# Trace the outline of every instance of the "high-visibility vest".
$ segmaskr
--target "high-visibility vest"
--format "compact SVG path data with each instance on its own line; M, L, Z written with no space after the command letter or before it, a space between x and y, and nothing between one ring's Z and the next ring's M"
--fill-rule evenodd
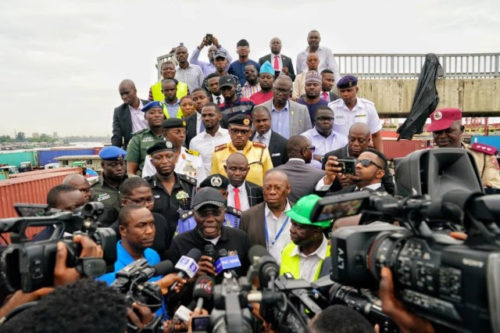
M284 275L286 273L291 273L294 278L299 279L301 278L300 273L300 256L296 255L297 256L291 256L292 251L293 252L297 245L292 242L291 241L284 249L282 253L281 260L280 271L280 275ZM323 259L320 259L319 263L318 263L314 277L315 282L319 277L319 276L323 262ZM327 247L326 257L329 257L331 253L331 247L329 244Z
M165 97L161 90L162 86L161 80L160 82L159 80L158 82L151 86L151 90L153 99L155 101L163 102L165 99ZM176 97L179 99L187 95L188 93L188 88L187 84L179 81L177 83L177 90Z
M163 112L167 120L170 117L166 104L163 104ZM179 106L178 111L176 115L176 118L182 119L183 117L182 109Z

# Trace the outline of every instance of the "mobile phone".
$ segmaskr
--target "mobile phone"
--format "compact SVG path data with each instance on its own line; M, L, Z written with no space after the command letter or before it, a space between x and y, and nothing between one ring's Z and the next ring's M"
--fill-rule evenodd
M211 45L213 42L213 35L211 34L206 34L205 39L207 45Z
M354 175L355 173L356 160L352 159L338 159L339 165L342 169L342 174L350 174Z
M209 326L210 322L210 316L194 316L192 319L192 329L193 333L198 332L204 332L208 331Z

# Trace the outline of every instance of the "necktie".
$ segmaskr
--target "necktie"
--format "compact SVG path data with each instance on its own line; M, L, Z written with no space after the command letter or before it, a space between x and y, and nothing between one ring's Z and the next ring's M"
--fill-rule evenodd
M325 90L323 93L323 99L326 101L328 101L328 94Z
M275 55L274 58L274 68L275 70L279 70L279 64L278 55Z
M217 105L220 105L221 104L221 100L220 96L218 96L216 97Z
M205 127L203 121L200 121L200 133L205 131Z
M240 201L239 190L238 188L234 188L234 198L235 208L239 210L241 210L241 205Z
M265 137L261 135L259 135L258 138L258 142L263 143L265 143Z

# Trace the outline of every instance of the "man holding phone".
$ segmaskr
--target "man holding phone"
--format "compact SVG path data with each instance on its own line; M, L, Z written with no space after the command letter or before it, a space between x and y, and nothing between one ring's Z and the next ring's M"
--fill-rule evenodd
M200 66L205 77L212 73L216 72L215 63L215 56L216 52L222 52L225 54L227 61L227 66L226 71L228 70L229 64L233 61L227 50L222 47L219 43L217 38L211 34L206 34L203 38L201 43L193 52L189 60L190 63ZM208 50L208 55L209 63L198 60L201 50L206 46L210 46Z

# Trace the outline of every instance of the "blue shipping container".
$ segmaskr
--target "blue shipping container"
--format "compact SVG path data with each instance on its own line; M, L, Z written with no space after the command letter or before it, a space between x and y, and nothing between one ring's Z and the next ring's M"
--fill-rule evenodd
M496 147L497 150L500 150L500 136L496 135L498 136L472 136L471 139L471 143L480 143Z
M47 150L42 150L38 151L38 162L40 166L44 166L50 163L57 163L58 161L54 159L61 156L70 155L94 155L94 148L82 148L78 149L69 149Z

